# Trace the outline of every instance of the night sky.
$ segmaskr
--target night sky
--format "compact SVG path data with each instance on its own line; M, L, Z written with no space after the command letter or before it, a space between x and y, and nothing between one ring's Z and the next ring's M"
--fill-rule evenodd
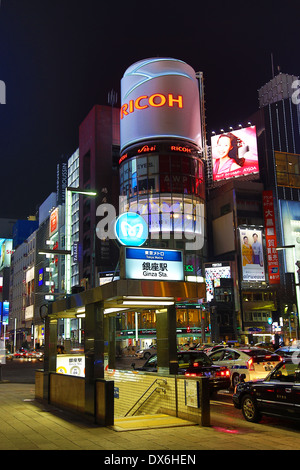
M78 127L95 103L106 105L108 92L113 89L120 95L120 81L126 69L134 62L149 57L166 56L184 60L196 70L204 72L207 129L217 131L245 123L258 108L258 89L272 78L271 57L273 52L275 75L280 71L300 76L299 46L300 42L300 11L299 0L223 1L156 1L146 2L136 1L118 2L99 0L1 0L0 17L0 79L6 83L6 104L0 107L0 156L2 175L0 189L0 217L24 218L36 212L37 208L56 187L56 164L61 156L69 156L78 148Z

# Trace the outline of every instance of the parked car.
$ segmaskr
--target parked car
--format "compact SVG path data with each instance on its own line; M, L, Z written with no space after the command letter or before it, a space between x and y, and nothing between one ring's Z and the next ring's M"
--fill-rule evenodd
M151 346L136 351L134 355L138 358L148 359L150 356L157 353L157 349L155 345L151 345Z
M178 374L188 376L186 377L199 376L208 377L210 381L210 390L212 391L229 388L230 384L230 370L226 367L214 365L208 356L202 351L190 350L188 351L180 351L177 353L178 361ZM136 370L140 371L157 372L157 355L155 354L148 359L143 366L135 368L135 364L133 362L132 367Z
M266 378L268 374L282 359L280 356L267 350L259 348L243 348L239 349L229 348L223 348L209 354L210 359L216 364L220 366L225 366L229 368L231 377L230 378L233 389L239 381L241 374L244 374L246 381Z
M300 371L299 364L294 362L289 358L285 358L282 362L278 364L273 370L264 380L245 382L239 383L236 387L233 396L233 402L235 407L242 410L243 415L246 420L250 422L259 422L263 415L273 415L296 420L300 420Z
M292 357L296 358L298 357L300 361L300 351L299 347L291 346L283 346L274 352L282 357Z

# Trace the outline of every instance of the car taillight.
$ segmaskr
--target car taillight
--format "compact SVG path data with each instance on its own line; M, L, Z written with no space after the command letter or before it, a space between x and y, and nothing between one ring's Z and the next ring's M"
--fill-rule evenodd
M215 375L219 377L230 377L230 370L226 368L224 368L217 371L216 371Z
M253 358L250 358L247 362L247 368L250 370L254 370Z
M190 373L186 372L185 375L185 376L190 377L195 377L198 375L195 373Z

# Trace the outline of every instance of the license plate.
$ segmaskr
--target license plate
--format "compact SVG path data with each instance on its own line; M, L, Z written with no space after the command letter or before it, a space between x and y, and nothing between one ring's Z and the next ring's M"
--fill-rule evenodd
M273 367L272 365L266 365L265 367L264 365L265 371L270 371L274 368Z

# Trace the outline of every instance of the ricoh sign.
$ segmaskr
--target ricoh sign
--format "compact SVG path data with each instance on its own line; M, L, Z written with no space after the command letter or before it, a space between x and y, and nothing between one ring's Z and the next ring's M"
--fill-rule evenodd
M192 67L180 60L169 58L152 58L137 62L127 69L121 81L121 100L120 123L121 152L134 143L156 139L167 138L185 140L193 143L200 147L201 137L199 94L198 84L195 72Z

